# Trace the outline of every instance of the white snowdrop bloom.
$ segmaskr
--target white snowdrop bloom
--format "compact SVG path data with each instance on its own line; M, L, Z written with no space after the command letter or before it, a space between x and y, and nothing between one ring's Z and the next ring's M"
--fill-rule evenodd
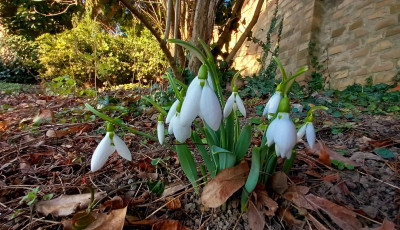
M180 113L180 121L183 123L181 124L190 125L193 121L199 114L199 103L202 93L202 88L200 83L200 79L197 77L193 79L193 80L190 84L187 90L186 96L182 104L181 110Z
M212 84L211 76L207 72L207 68L203 65L199 71L199 76L193 79L189 86L187 90L186 96L182 104L180 112L180 118L179 120L182 126L190 126L195 118L199 115L214 131L218 130L222 119L222 110L218 98L213 89L211 84Z
M271 119L277 111L282 97L282 93L280 91L276 91L272 97L271 97L267 103L263 112L263 116L264 116L268 115L268 119Z
M115 151L117 151L120 156L130 161L132 160L131 152L129 150L125 143L113 132L107 132L106 135L99 144L95 150L92 157L91 162L91 171L95 172L96 171L100 169L106 162L109 156Z
M312 122L306 122L299 130L297 133L297 139L298 141L304 137L305 134L306 136L307 142L310 147L313 148L316 138L314 127Z
M277 156L281 156L283 158L291 158L292 150L297 141L297 134L295 126L289 116L289 113L280 112L275 119L270 125L267 130L266 134L267 138L267 143L269 146L275 143L275 149Z
M224 112L224 114L223 112L225 118L229 116L232 111L234 111L239 110L244 117L246 117L246 112L243 102L237 92L234 91L228 99L225 105Z
M200 117L216 132L219 128L221 123L222 117L222 113L221 106L219 102L218 98L207 82L206 82L202 90L200 101Z

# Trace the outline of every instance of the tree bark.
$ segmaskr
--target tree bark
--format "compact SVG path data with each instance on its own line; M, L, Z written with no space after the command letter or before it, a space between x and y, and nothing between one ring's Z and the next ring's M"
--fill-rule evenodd
M210 40L212 36L215 19L216 12L216 8L218 0L197 0L193 26L192 39L193 44L198 47L202 50L201 43L200 45L199 39L202 39L205 43L209 44ZM201 64L200 60L193 55L191 55L189 62L189 69L196 74Z
M239 21L240 19L241 10L244 3L244 0L237 0L235 3L234 8L233 6L232 14L226 25L224 27L223 31L220 36L216 44L217 44L218 53L215 53L215 57L216 56L220 54L224 44L228 43L229 44L230 39L228 39L232 31L232 23L235 22ZM226 47L226 50L229 51L229 47Z
M181 75L179 71L178 70L177 65L167 46L167 45L166 41L161 38L161 36L151 24L147 18L139 11L133 6L128 3L128 0L119 0L128 10L140 20L147 29L151 32L158 42L161 49L165 55L171 67L174 74L177 79L182 81L183 80Z
M259 0L256 7L254 14L249 24L233 48L230 52L225 60L230 67L232 65L232 61L234 57L246 39L250 33L252 29L258 20L261 10L263 4L265 0Z

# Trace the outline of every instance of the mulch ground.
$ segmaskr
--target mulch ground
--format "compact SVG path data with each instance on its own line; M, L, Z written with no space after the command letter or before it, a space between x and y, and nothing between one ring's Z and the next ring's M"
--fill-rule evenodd
M132 153L133 161L129 162L120 158L115 152L109 159L104 167L96 172L90 172L90 160L93 152L104 133L104 122L96 118L82 105L90 100L82 98L69 98L30 93L8 94L2 92L0 99L0 229L62 229L66 219L70 220L79 207L74 212L64 217L50 214L46 216L37 211L36 207L20 201L27 193L39 185L37 197L41 201L46 194L53 194L53 199L65 195L88 193L88 184L97 191L106 194L93 211L96 213L111 212L119 205L108 200L118 200L127 207L124 229L151 229L153 225L161 220L177 220L176 228L168 229L201 229L250 229L247 214L240 211L240 193L235 194L223 208L210 209L201 205L199 194L195 193L179 166L179 161L175 152L143 137L119 130L118 134L122 136ZM328 200L355 213L358 221L366 228L380 227L385 220L393 223L400 229L400 179L399 175L400 163L400 124L398 116L384 116L360 115L357 121L340 118L334 118L326 114L321 114L314 126L318 129L317 138L322 143L311 151L306 144L300 143L297 153L297 158L288 178L288 184L307 187L310 193ZM274 216L265 219L269 229L335 229L339 229L338 221L322 209L311 211L301 207L295 202L269 190L270 196L280 205ZM150 109L137 117L130 113L121 117L126 123L139 130L155 134L158 113ZM328 166L318 160L321 149L340 155L344 163L354 163L354 169L341 169L334 165ZM166 187L163 195L159 196L149 191L147 180L162 180ZM331 123L338 124L350 121L350 126L338 134L332 134ZM166 162L155 166L151 164L151 159L170 157ZM248 118L255 114L255 110L250 108ZM38 118L44 121L38 125L33 125ZM174 198L173 206L164 204ZM382 151L392 153L393 156L382 155ZM173 143L173 138L167 137L168 142ZM260 100L255 104L262 104L266 101ZM200 157L196 155L196 160L201 161ZM247 107L256 107L253 103ZM280 168L282 162L277 162Z

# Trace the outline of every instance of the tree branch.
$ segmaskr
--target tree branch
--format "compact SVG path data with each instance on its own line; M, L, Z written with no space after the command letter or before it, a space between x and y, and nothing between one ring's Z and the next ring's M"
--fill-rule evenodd
M231 51L225 60L228 64L229 65L233 64L232 63L232 60L244 42L250 33L252 29L258 20L261 10L263 4L265 0L259 0L256 7L254 14L249 24Z
M166 41L161 38L161 36L154 28L146 17L132 5L128 3L128 0L119 0L132 14L140 20L147 29L151 32L158 42L161 49L165 55L169 63L176 78L181 81L183 80L181 75L179 71L178 70L175 60L172 56L171 53L168 48L167 45Z

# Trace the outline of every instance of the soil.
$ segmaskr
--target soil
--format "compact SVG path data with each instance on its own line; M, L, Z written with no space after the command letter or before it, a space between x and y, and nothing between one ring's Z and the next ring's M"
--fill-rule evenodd
M110 195L93 211L102 212L105 208L104 201L116 196L122 197L128 204L127 216L124 229L151 229L151 225L131 224L147 217L158 220L169 219L178 220L185 226L191 229L250 229L246 212L240 213L240 192L235 193L224 207L212 209L201 206L200 195L194 192L179 165L179 161L175 152L141 136L125 133L122 129L118 133L124 139L132 153L133 162L122 160L115 152L109 159L104 167L96 172L90 172L90 160L93 152L105 132L102 119L89 117L93 114L84 109L83 103L92 101L82 98L60 97L31 93L6 94L2 92L0 98L0 229L62 229L62 220L71 219L72 215L64 217L43 216L25 202L20 203L21 199L35 187L39 185L38 199L42 199L45 194L53 194L54 199L63 194L79 194L87 191L85 183L89 183L97 191L105 191ZM399 177L400 161L400 124L398 115L377 116L361 114L356 119L334 118L327 114L321 113L315 126L318 130L316 138L333 151L343 153L343 158L356 162L355 169L340 169L336 166L327 166L318 162L318 155L304 143L299 144L296 161L289 175L289 183L308 187L311 193L354 211L364 227L379 227L386 218L400 228L400 217L399 213L400 201ZM265 229L316 229L297 208L267 187L270 196L279 203L280 210L289 210L298 221L290 220L278 211L274 217L266 219ZM135 129L155 134L158 113L150 109L135 117L131 112L121 118ZM168 195L176 198L180 196L181 208L173 209L163 207L167 199L150 192L146 182L151 178L165 181L166 191L176 190ZM338 225L327 214L312 212L326 228L339 229ZM54 118L37 126L33 125L33 118L45 110L52 111ZM351 124L339 134L332 134L331 124L343 124L347 122ZM255 116L255 106L266 102L261 100L247 104L249 117ZM155 167L150 163L151 159L170 157L166 165L162 164ZM393 157L383 158L378 149L384 149L393 153ZM48 130L68 131L54 136ZM168 143L173 143L173 137L166 137ZM201 157L196 155L195 159L201 163ZM283 164L279 160L278 169ZM17 213L17 218L10 218Z

